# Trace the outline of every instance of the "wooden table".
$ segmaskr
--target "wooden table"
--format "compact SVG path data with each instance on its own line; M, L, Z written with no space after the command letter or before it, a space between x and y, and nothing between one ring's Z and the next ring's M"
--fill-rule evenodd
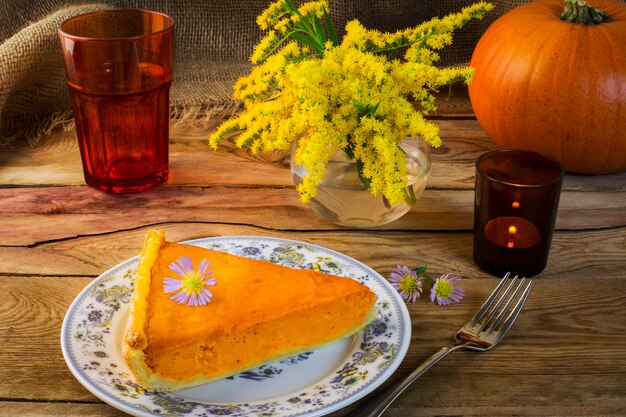
M450 271L463 275L467 295L463 303L442 308L424 300L409 305L413 334L409 351L392 381L409 371L451 340L453 333L471 316L498 281L477 268L472 260L474 161L479 155L496 147L475 121L465 92L456 92L450 97L442 96L437 117L444 145L433 152L433 166L428 188L415 208L401 220L374 230L350 230L321 221L298 201L285 156L255 156L228 146L214 152L206 145L206 133L220 121L214 119L209 127L176 129L171 138L171 178L165 186L140 194L112 196L84 186L78 148L73 133L57 132L33 149L28 147L0 152L0 416L120 416L124 414L97 399L74 379L63 360L59 340L61 324L68 307L80 291L102 272L139 253L145 231L154 227L163 228L172 241L223 235L257 235L296 239L328 247L361 261L386 276L396 264L419 265L427 261L433 276ZM601 176L566 175L548 267L537 278L523 313L502 344L490 353L455 352L422 377L388 411L386 416L398 416L626 415L626 173ZM352 406L333 415L346 415Z

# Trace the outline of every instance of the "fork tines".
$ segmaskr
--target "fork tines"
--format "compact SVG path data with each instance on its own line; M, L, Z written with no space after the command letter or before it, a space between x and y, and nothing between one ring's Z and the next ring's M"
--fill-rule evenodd
M520 312L528 296L533 282L523 277L520 280L518 274L509 280L511 274L508 272L501 280L501 281L478 311L469 324L478 327L475 331L477 334L484 331L492 332L496 330L506 333ZM527 281L525 288L509 315L506 315ZM508 298L508 294L515 288L512 295ZM502 304L508 299L508 300L502 309ZM508 286L505 285L509 282ZM487 313L489 314L484 318Z

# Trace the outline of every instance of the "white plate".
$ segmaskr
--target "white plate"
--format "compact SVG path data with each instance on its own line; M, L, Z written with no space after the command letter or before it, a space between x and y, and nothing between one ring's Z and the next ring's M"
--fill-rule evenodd
M147 392L136 384L121 354L121 340L128 314L128 306L132 289L132 276L138 264L137 257L128 260L104 273L83 290L70 307L63 322L61 342L64 357L70 369L79 382L95 395L112 406L135 416L199 417L224 416L238 417L264 415L276 417L319 416L338 410L365 396L385 381L399 366L409 346L411 330L410 318L405 304L386 279L367 266L345 255L319 246L283 239L244 236L208 238L184 242L194 245L299 268L315 269L352 278L370 287L377 295L378 317L368 328L354 336L314 351L263 366L217 382L172 393Z

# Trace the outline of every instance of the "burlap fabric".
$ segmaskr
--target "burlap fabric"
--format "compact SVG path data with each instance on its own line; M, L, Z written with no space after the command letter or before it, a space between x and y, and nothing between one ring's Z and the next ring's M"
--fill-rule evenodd
M59 24L69 17L96 10L111 8L135 8L159 11L172 16L176 22L175 81L172 87L171 105L174 122L208 119L216 110L223 111L235 110L238 105L231 97L233 82L249 70L248 57L261 35L255 23L256 16L270 3L265 0L103 0L89 2L85 0L1 0L0 5L0 148L5 148L15 141L29 140L32 144L44 133L54 127L72 120L71 107L65 81L63 62L57 31ZM415 25L434 16L443 16L473 2L470 0L329 0L331 15L340 33L348 20L357 18L367 27L385 30L395 30ZM495 0L496 9L483 21L470 23L456 34L454 44L443 51L441 65L468 63L475 44L486 27L507 10L528 0Z

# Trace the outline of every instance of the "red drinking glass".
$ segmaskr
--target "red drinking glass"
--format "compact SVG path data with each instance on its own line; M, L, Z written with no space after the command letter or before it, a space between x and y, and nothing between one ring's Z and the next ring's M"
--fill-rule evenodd
M113 193L139 192L166 181L168 177L169 119L169 92L173 74L174 20L161 13L137 10L108 10L80 15L63 22L58 30L65 59L67 81L71 96L85 179L88 185Z
M521 150L501 149L486 153L479 158L476 163L475 207L474 216L474 260L477 265L487 272L500 277L509 272L529 277L539 274L546 266L557 213L564 172L560 163L551 157L536 152Z

